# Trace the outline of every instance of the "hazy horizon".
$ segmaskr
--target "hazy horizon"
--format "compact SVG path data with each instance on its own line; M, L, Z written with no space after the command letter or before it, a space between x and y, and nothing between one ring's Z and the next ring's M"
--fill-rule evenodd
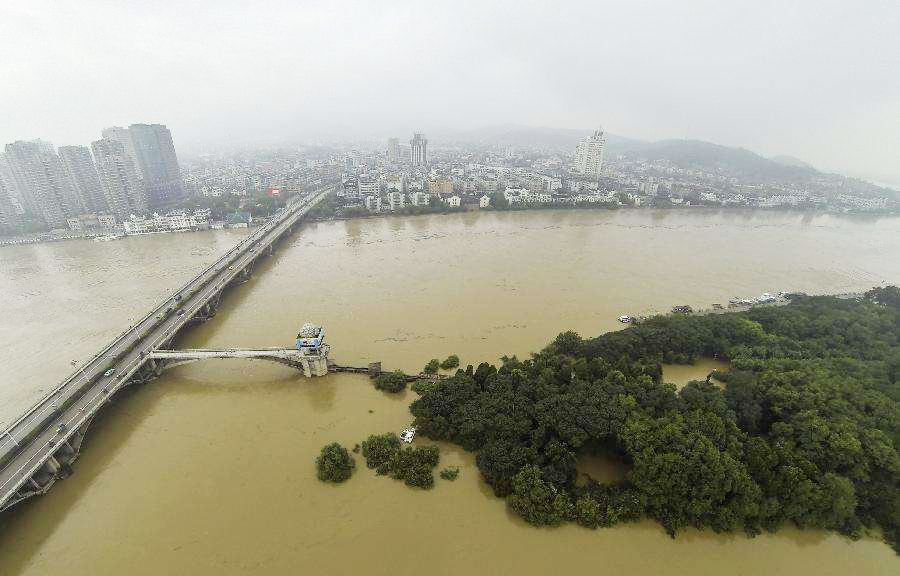
M891 33L900 25L900 7L894 2L868 2L865 9L839 2L747 3L740 6L702 1L691 6L589 2L554 4L503 2L471 5L418 3L272 2L248 12L244 3L227 1L181 4L93 0L63 4L40 0L21 6L0 8L0 69L4 78L0 107L8 113L0 129L0 142L39 138L63 144L90 144L105 126L163 122L169 127L179 148L328 138L407 138L413 130L467 129L506 124L589 130L600 125L610 133L643 140L686 138L745 148L766 156L791 155L822 169L887 183L900 182L897 154L900 145L900 44Z

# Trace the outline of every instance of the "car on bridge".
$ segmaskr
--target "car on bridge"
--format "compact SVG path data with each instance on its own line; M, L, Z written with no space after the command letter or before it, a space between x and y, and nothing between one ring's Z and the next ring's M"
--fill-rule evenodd
M105 377L109 377L113 375L115 373L116 369L115 368L111 368L107 370L106 370L103 375Z

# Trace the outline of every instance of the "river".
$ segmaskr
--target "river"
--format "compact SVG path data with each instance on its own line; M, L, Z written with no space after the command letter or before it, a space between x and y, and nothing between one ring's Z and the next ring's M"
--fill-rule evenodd
M92 427L74 473L50 492L0 517L0 574L392 574L543 574L549 572L659 574L895 574L900 563L889 547L873 537L854 542L833 534L791 529L754 538L688 530L673 541L652 521L595 531L573 526L537 530L511 515L480 479L472 455L443 444L440 467L456 464L462 470L456 483L438 479L434 490L418 491L369 471L357 455L358 472L341 487L316 481L313 462L321 446L335 440L351 447L371 433L399 430L411 421L407 406L416 394L387 395L374 389L365 377L343 374L307 381L283 365L216 359L175 368L152 383L121 394ZM849 218L762 211L623 210L480 213L325 222L306 225L256 270L251 280L229 292L217 317L187 333L179 344L185 347L290 345L299 325L310 320L325 325L335 360L353 365L380 359L386 368L418 369L430 358L458 354L464 364L534 351L567 328L588 336L620 327L615 317L689 304L695 307L781 290L836 293L900 281L900 218ZM8 421L71 370L141 313L238 241L244 232L220 231L126 239L107 243L73 242L0 248L0 420ZM667 371L676 384L707 376L711 364L701 361L695 370Z

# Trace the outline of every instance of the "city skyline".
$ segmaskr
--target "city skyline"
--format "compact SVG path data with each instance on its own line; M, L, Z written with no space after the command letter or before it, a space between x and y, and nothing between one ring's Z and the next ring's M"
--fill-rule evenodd
M322 5L273 4L248 14L214 5L153 9L133 4L109 6L87 1L74 8L40 1L3 10L0 24L1 52L24 57L8 61L3 106L17 111L0 129L0 142L41 135L61 144L86 144L95 126L141 118L163 121L179 135L179 147L305 140L333 135L351 138L423 131L434 135L442 125L465 129L501 123L563 127L595 126L601 121L610 132L644 140L687 138L747 148L768 156L791 154L825 170L883 181L900 181L894 150L900 149L900 88L893 73L900 64L890 31L900 20L896 3L874 2L861 11L837 2L736 6L708 3L688 12L678 5L649 7L577 2L553 12L540 5L495 4L486 8L370 4L330 9ZM565 30L565 44L542 41L546 29ZM246 89L244 72L253 76L256 87L278 84L280 90ZM198 20L191 15L205 10L215 17ZM162 72L169 80L163 84L149 81ZM514 14L514 27L499 17Z

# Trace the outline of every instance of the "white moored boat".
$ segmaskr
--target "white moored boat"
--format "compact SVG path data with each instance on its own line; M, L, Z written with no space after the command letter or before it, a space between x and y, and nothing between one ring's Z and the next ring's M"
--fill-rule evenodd
M400 437L403 442L407 443L411 443L415 437L416 431L416 427L411 427L404 429L401 433Z

